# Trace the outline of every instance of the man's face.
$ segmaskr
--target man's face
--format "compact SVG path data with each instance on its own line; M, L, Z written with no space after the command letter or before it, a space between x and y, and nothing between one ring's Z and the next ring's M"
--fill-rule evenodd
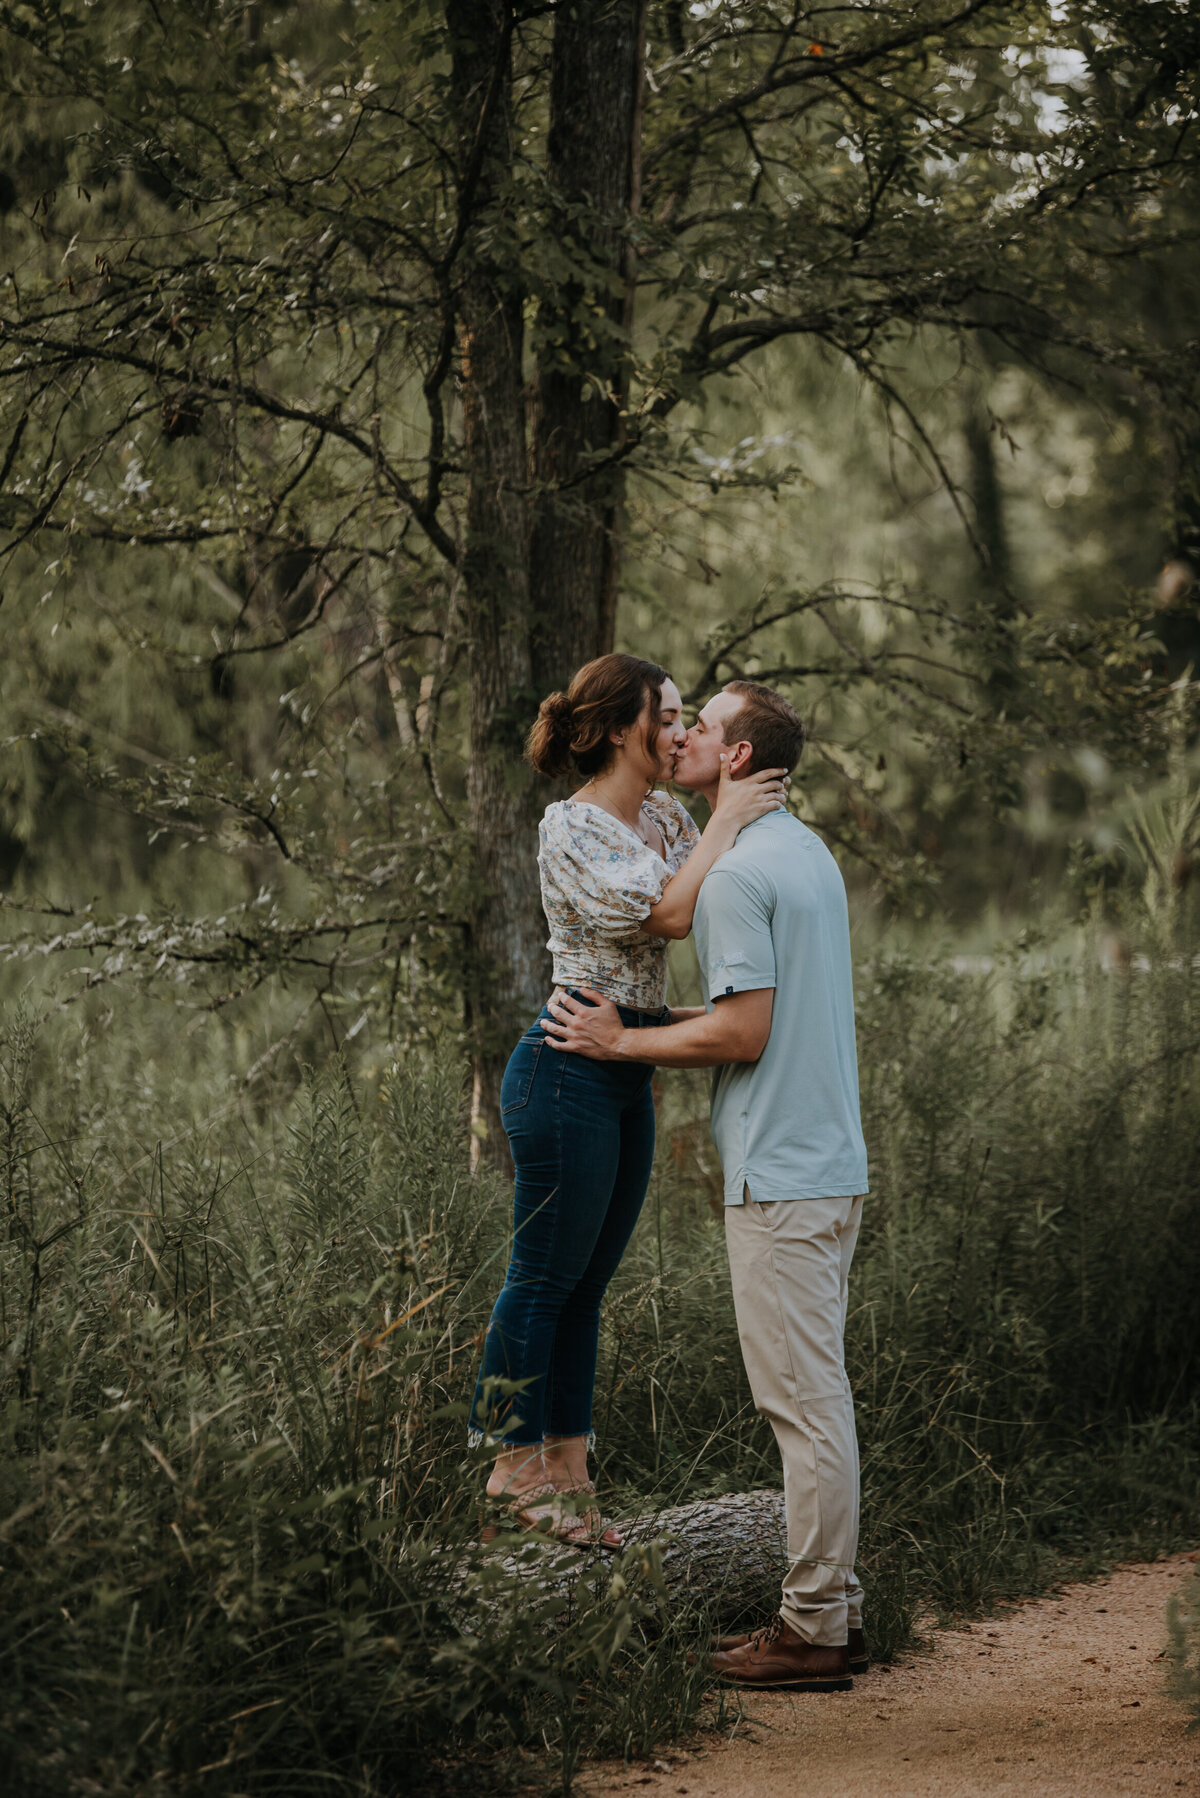
M735 746L725 744L724 729L727 721L741 710L744 702L738 694L721 692L710 699L698 715L695 725L688 731L675 763L674 780L693 790L705 790L718 784L720 777L720 756L722 752L732 754Z

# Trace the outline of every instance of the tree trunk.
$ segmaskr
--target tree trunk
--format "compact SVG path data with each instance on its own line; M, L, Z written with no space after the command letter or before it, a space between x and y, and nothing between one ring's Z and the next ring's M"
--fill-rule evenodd
M548 991L550 975L536 864L539 800L520 754L533 703L529 622L527 462L523 357L523 292L517 268L485 247L488 238L504 243L511 190L511 8L501 0L447 0L455 99L466 156L460 178L460 204L470 204L472 222L461 251L458 278L463 426L468 479L462 573L468 652L469 726L468 804L476 855L476 882L464 983L474 1063L473 1150L503 1163L508 1155L499 1112L500 1078L511 1047ZM473 179L474 193L465 201L461 192Z
M699 1601L707 1604L724 1628L732 1629L744 1623L762 1623L778 1606L781 1583L787 1566L786 1533L783 1493L771 1490L757 1490L645 1514L621 1523L631 1542L660 1543L663 1583L669 1609ZM548 1543L543 1553L530 1553L529 1537L512 1552L496 1552L495 1561L513 1581L529 1587L531 1599L569 1599L582 1569L610 1561L602 1550L585 1552ZM475 1562L463 1562L451 1586L468 1575ZM566 1608L559 1615L562 1621L571 1614Z
M532 461L535 494L530 563L534 679L541 692L563 686L581 662L611 649L614 635L624 473L617 455L622 441L634 292L629 225L639 206L645 0L562 0L556 16L551 79L548 168L557 252L567 265L555 292L542 302L537 321L537 362Z
M1170 497L1164 560L1156 584L1156 602L1152 630L1165 652L1159 664L1166 681L1179 682L1200 664L1200 624L1197 619L1197 591L1200 586L1200 413L1173 419L1164 432L1164 461L1169 485Z
M993 420L989 399L994 362L986 337L976 340L983 372L967 390L963 425L968 465L968 489L974 514L976 543L985 565L981 572L994 631L988 643L986 677L988 700L996 713L1012 707L1015 696L1015 659L1010 631L1016 615L1012 581L1013 575L1003 490L997 461Z
M973 503L977 538L987 557L989 580L997 610L1010 616L1013 608L1007 589L1011 579L1011 565L1004 509L1004 498L996 461L991 416L985 391L976 388L968 394L964 426L970 472L970 493Z
M536 866L538 817L548 797L520 760L523 740L541 697L566 683L577 666L613 643L622 474L612 457L620 442L632 300L626 224L637 203L645 0L564 0L555 19L547 173L556 201L555 237L570 266L539 314L532 454L527 445L523 356L525 284L512 252L492 248L516 242L505 213L511 191L512 8L502 0L447 0L455 102L463 148L459 199L470 183L470 222L457 268L457 304L461 327L462 400L468 488L462 576L467 623L470 708L469 806L478 873L465 984L474 1060L473 1141L476 1156L507 1160L499 1108L500 1080L512 1043L546 996L551 976Z

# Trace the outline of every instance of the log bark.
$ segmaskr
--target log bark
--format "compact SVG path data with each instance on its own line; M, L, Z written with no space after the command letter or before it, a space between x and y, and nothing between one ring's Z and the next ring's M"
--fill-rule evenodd
M682 1606L706 1605L725 1628L764 1622L778 1606L780 1589L787 1563L783 1493L761 1489L619 1519L629 1543L660 1543L662 1574L668 1611ZM611 1566L613 1557L599 1550L582 1550L540 1542L531 1534L518 1545L498 1549L488 1560L505 1576L504 1586L528 1587L531 1601L571 1597L582 1571Z
M663 1581L671 1606L700 1600L712 1607L727 1628L745 1621L762 1622L778 1607L780 1588L787 1567L785 1510L782 1492L766 1489L687 1504L636 1519L629 1534L635 1541L666 1541L662 1554Z

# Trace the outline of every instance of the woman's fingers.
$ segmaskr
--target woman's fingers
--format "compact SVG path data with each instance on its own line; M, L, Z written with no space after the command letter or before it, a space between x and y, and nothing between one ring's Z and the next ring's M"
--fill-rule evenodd
M740 782L750 788L762 788L782 783L786 786L790 781L790 773L785 767L758 770L740 777ZM729 778L728 759L723 753L720 758L722 778Z
M717 806L733 821L748 822L778 809L785 809L790 781L788 770L779 768L761 770L735 780L730 774L727 754L720 755L721 774Z

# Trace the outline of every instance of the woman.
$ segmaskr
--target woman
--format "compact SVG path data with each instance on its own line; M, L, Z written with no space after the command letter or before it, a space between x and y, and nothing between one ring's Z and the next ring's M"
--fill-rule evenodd
M574 1543L620 1547L619 1533L576 1498L594 1493L587 1464L601 1299L629 1240L647 1189L654 1148L652 1068L554 1053L535 1019L507 1063L500 1103L516 1172L513 1255L488 1328L472 1412L471 1443L499 1445L486 1493L517 1523ZM617 1003L629 1027L664 1024L667 942L688 935L702 879L745 824L783 804L784 770L770 770L734 783L724 776L713 815L702 836L681 804L654 784L669 778L684 737L680 695L662 667L629 655L610 654L584 665L564 692L544 700L525 748L536 771L555 778L574 770L583 781L571 799L549 805L540 828L539 866L556 984L571 992L586 984Z

